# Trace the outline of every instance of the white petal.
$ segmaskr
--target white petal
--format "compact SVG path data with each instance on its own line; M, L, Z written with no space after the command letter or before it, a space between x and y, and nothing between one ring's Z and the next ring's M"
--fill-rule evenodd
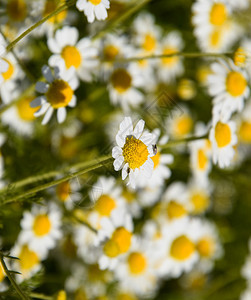
M58 109L57 112L57 117L58 123L63 123L65 121L66 117L66 108L64 107L62 107Z
M129 168L128 163L126 163L123 168L122 171L122 180L123 180L127 177L128 173L128 166Z
M120 147L116 146L112 149L112 156L113 158L117 158L118 156L122 155L122 149Z
M122 169L123 163L124 163L124 159L121 155L120 157L116 158L114 162L113 163L113 164L115 171L120 171L118 170Z
M40 82L37 82L35 87L36 91L40 92L41 93L46 93L48 91L49 85L48 83L42 82L38 81Z
M50 104L46 102L44 103L43 103L40 109L33 114L35 115L33 116L38 117L42 115L47 111L50 106Z
M52 83L54 79L50 68L47 66L45 64L42 68L42 72L44 76L49 83Z
M75 107L76 105L77 99L75 95L74 94L71 100L68 104L69 107Z
M43 96L41 96L34 99L34 100L30 102L30 107L35 108L42 105L42 104L46 102L45 97Z
M134 134L134 135L137 139L142 135L145 123L145 121L141 120L140 119L135 127L134 132L133 130Z
M42 124L42 125L46 125L49 121L52 115L54 110L53 107L50 107L47 111L43 119Z

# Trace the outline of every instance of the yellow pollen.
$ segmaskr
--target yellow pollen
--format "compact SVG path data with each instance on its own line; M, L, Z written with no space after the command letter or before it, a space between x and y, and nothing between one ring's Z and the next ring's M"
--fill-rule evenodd
M140 167L147 161L149 154L147 147L141 140L137 139L133 136L129 136L126 138L126 142L123 148L123 155L125 163L129 164L130 169L135 169Z
M194 192L191 197L191 201L193 205L193 211L195 214L199 214L204 212L208 207L210 202L209 199L208 195L205 194L201 192Z
M154 169L157 168L160 162L160 152L156 152L158 153L154 156L152 157L151 158L154 163Z
M108 240L105 244L103 248L103 250L106 256L113 258L114 257L118 256L120 254L120 250L118 244L114 241L111 239L112 240Z
M224 124L220 122L218 122L215 128L215 137L218 147L221 148L227 146L231 141L231 130L228 124Z
M102 216L109 216L111 213L116 207L116 201L108 195L101 195L97 201L95 206L95 210Z
M162 58L162 60L163 64L167 65L172 66L179 60L178 56L174 56L170 57ZM178 49L170 46L171 47L165 47L163 51L163 55L170 55L174 53L178 52Z
M25 1L23 0L9 0L7 4L6 11L8 15L13 21L17 21L21 22L22 21L26 18L27 14L27 6Z
M251 122L243 121L241 124L239 131L239 134L241 142L247 143L251 143Z
M239 47L234 54L234 61L235 65L239 67L243 67L244 66L246 61L247 55L245 51L242 47Z
M123 93L125 92L131 87L132 79L131 75L124 69L118 69L114 71L111 76L111 82L115 90L116 89L119 93Z
M191 118L187 115L184 115L177 120L175 130L175 135L180 136L186 135L191 131L193 123Z
M222 31L218 30L213 30L213 31L210 35L210 45L217 48L219 45L220 44L222 35L221 36Z
M74 46L65 46L62 51L61 55L65 62L66 68L68 69L73 66L76 68L79 68L80 65L82 60L81 55L78 49Z
M225 22L227 19L227 11L225 5L221 3L216 3L212 6L210 14L210 23L213 25L218 26L222 26Z
M119 50L116 46L112 45L107 45L104 49L104 58L107 60L113 61L117 56L119 54Z
M143 45L142 43L142 48L146 51L151 52L149 51L154 51L156 47L156 40L154 36L150 34L146 34L144 40Z
M166 211L168 216L170 219L179 218L185 215L186 213L186 209L180 204L174 201L170 201L167 206L167 207Z
M57 197L63 202L67 201L71 193L71 187L69 182L68 181L64 181L66 182L63 182L57 185L56 190Z
M49 233L51 229L51 221L50 221L48 216L46 215L39 215L35 217L33 225L33 230L35 234L35 235L40 236L40 237L45 235Z
M114 232L112 236L112 241L114 241L118 246L120 254L122 253L126 253L130 248L131 244L131 240L132 234L128 230L123 227L118 227Z
M30 106L30 102L35 98L31 97L27 97L22 99L17 103L17 110L20 118L25 121L32 121L35 119L34 114L39 108L38 107L34 108L31 108Z
M50 102L51 106L54 108L66 107L71 100L73 96L73 91L70 86L66 81L60 79L56 79L51 83L49 88L45 95L46 95L48 102Z
M130 272L135 275L138 275L144 272L147 266L147 261L144 255L138 252L134 252L130 254L128 258L128 261Z
M1 263L0 266L0 284L2 282L5 277L5 273L4 273Z
M19 261L22 272L28 271L30 270L39 263L39 259L37 254L33 251L29 249L27 245L23 245L20 253L19 256L20 261Z
M211 238L204 238L200 240L197 245L197 249L199 253L202 257L209 257L213 254L214 248L214 244Z
M60 290L62 291L59 291L57 295L56 300L67 300L67 295L65 291L64 290Z
M226 88L229 93L233 96L236 97L242 95L246 89L247 83L245 78L241 73L232 71L227 75L226 82Z
M101 2L101 0L87 0L94 5L99 5Z
M208 164L208 159L206 155L204 150L203 149L199 149L197 153L197 165L198 169L203 170L205 170Z
M2 75L5 81L10 80L13 75L14 71L14 67L12 63L8 60L3 58L3 60L5 60L8 64L8 68L6 72L2 73Z
M181 261L188 259L194 253L195 249L195 247L191 240L189 239L184 235L182 235L174 240L172 243L170 251L171 256L178 260L182 260Z
M60 5L65 3L65 1L63 0L47 0L45 3L43 14L43 18L44 17L56 10ZM48 20L48 22L53 23L59 23L66 19L67 14L67 10L65 10L52 17Z

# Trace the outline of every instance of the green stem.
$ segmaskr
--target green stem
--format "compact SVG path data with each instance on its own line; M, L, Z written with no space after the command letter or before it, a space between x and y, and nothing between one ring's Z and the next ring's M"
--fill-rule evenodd
M11 203L23 198L24 198L46 189L64 182L76 177L80 176L90 171L94 170L103 166L108 163L112 161L112 157L111 155L105 157L101 159L94 159L96 160L90 162L90 166L80 170L81 171L74 172L67 175L61 178L42 185L36 187L22 193L13 197L8 198L3 200L1 204L2 205Z
M49 14L36 23L30 27L20 35L13 41L8 45L6 49L8 53L21 39L22 39L30 33L39 26L41 25L49 19L54 16L65 10L69 7L75 3L75 1L73 0L69 0L68 2L59 7Z
M30 298L26 296L15 281L11 274L10 273L4 261L4 256L2 252L0 252L0 260L5 273L6 273L6 274L12 285L20 297L21 299L26 300L30 299Z
M30 295L32 298L44 300L53 300L54 298L55 297L49 296L48 296L38 293L30 293Z

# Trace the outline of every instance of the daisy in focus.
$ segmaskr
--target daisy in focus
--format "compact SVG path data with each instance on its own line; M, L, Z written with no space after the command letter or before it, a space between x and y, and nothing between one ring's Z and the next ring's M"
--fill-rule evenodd
M68 69L72 67L76 70L76 73L81 80L86 81L91 81L93 72L98 63L96 57L97 59L98 52L96 48L92 46L90 39L84 38L78 41L79 31L74 27L66 26L61 29L57 30L54 37L50 37L47 41L49 49L53 54L49 59L49 65L53 67L60 66L62 63L64 68Z
M21 227L22 229L20 233L20 242L23 244L27 244L30 250L34 251L37 253L45 253L56 246L56 242L62 235L60 227L61 227L61 214L58 207L53 205L45 206L40 206L34 205L31 210L31 212L26 211L21 221Z
M79 11L83 11L86 16L89 23L93 23L96 17L97 20L105 20L107 17L108 16L107 11L110 7L110 1L108 0L77 0L76 6Z
M118 146L115 146L112 150L112 155L115 160L113 164L116 171L122 170L122 181L129 175L129 183L134 189L136 186L136 179L138 175L141 175L150 178L152 174L154 166L153 160L150 158L154 156L153 147L153 135L147 132L143 133L145 122L142 120L139 121L133 130L133 126L132 121L130 117L125 117L123 121L121 122L119 130L116 136L116 141Z
M47 82L37 82L36 87L37 91L43 94L32 101L30 105L32 108L41 107L39 110L34 113L35 118L45 114L44 119L43 117L42 125L47 124L52 116L54 110L57 110L57 119L59 123L64 122L67 113L66 106L73 107L76 105L76 97L74 94L74 90L78 87L78 83L74 77L74 68L70 68L69 70L65 70L55 67L53 74L51 70L48 66L43 66L42 72Z
M213 102L213 114L221 114L223 118L229 119L233 113L237 111L239 112L243 110L244 106L244 100L250 95L250 90L248 84L248 77L247 73L243 70L239 68L230 60L228 65L225 61L221 61L217 63L212 64L212 68L213 74L208 76L208 80L209 94L214 97Z

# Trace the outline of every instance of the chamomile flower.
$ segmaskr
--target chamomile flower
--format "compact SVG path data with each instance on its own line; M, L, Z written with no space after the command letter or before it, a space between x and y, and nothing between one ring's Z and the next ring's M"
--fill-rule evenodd
M81 194L77 192L80 188L80 185L78 181L79 180L73 180L69 181L66 181L61 183L56 186L56 195L59 201L63 203L66 208L66 209L71 210L74 208L74 204L79 201L81 200Z
M0 45L0 85L4 80L3 74L8 70L8 65L7 60L6 62L3 58L2 60L2 55L3 55L5 51L5 47L1 44Z
M244 106L244 100L249 96L250 92L248 85L248 77L245 71L239 68L230 60L228 65L224 61L220 61L220 63L214 63L212 66L213 74L208 76L209 93L214 97L213 102L214 106L213 109L213 113L219 113L228 120L234 112L243 110Z
M172 56L174 57L166 57L159 60L159 64L158 68L159 78L164 82L171 82L173 81L184 72L184 70L181 58L177 56ZM165 55L169 55L182 51L183 47L184 47L182 38L179 32L173 31L168 34L163 40L161 46L161 52L158 54Z
M129 111L130 106L135 107L139 106L144 100L144 96L142 92L137 89L144 84L142 75L137 68L134 67L132 63L127 67L118 67L114 69L110 76L108 86L109 93L112 104L116 105L120 105L124 111Z
M188 196L188 207L189 213L194 215L201 214L205 213L209 208L211 204L210 195L211 190L209 185L207 184L206 186L202 184L198 181L196 180L192 180L189 184L187 188Z
M2 114L2 120L3 124L7 124L8 125L19 134L29 136L33 134L34 128L34 119L35 121L34 113L39 109L37 108L31 108L30 105L31 101L36 97L33 96L28 96L19 100L16 104L12 106Z
M176 278L180 276L183 272L189 272L193 267L199 258L198 253L196 249L195 238L197 233L200 229L199 225L196 228L189 218L184 218L163 228L163 254L164 254L162 263L159 268L158 272L161 277L172 277Z
M209 139L211 143L212 147L212 151L213 163L218 164L221 168L228 167L231 163L231 162L235 155L235 151L233 147L237 144L236 127L235 122L231 121L223 121L219 118L214 117L213 120L213 124L209 134Z
M93 23L96 17L97 20L105 20L107 17L108 16L107 11L110 7L110 1L108 0L77 0L76 6L79 11L83 11L86 16L89 23Z
M45 114L42 122L42 126L48 123L54 111L57 110L57 119L59 123L64 122L67 113L66 110L66 106L73 107L76 105L76 97L74 94L74 90L77 88L78 84L74 77L74 70L75 69L71 68L67 71L56 67L53 74L51 70L48 66L43 66L42 72L47 81L48 82L37 82L36 86L36 90L44 95L38 97L31 102L30 106L34 108L40 106L41 108L33 114L37 117Z
M98 232L97 241L98 244L102 243L103 252L99 259L99 263L100 269L107 269L114 270L118 263L120 258L124 255L130 250L134 236L133 235L133 224L131 216L132 215L122 212L115 214L113 212L110 218L104 218L101 220L102 226Z
M251 39L246 38L245 37L236 51L235 51L233 60L236 66L242 68L249 74L249 78L251 77L251 73L250 69L251 65Z
M20 234L20 242L28 245L30 250L40 253L40 252L50 250L56 246L56 242L62 235L60 227L61 225L61 214L58 207L52 205L46 206L48 207L34 205L31 210L31 212L27 211L25 212L21 221L21 226L22 230Z
M61 64L67 69L73 67L76 71L77 76L84 81L91 81L93 72L98 63L97 60L98 50L92 45L91 41L87 38L83 38L78 41L79 32L78 32L77 28L73 27L66 26L61 29L57 30L54 37L50 37L47 41L49 49L53 54L49 59L49 65L53 67L57 66Z
M115 276L120 282L120 286L125 290L134 293L139 296L143 297L145 296L149 297L149 296L153 297L155 292L158 287L158 281L155 270L154 266L157 256L157 251L153 251L152 245L147 241L141 239L139 237L135 238L135 239L131 248L127 255L123 257L114 271L115 272Z
M251 144L251 104L249 101L245 107L245 108L240 115L240 119L237 124L238 124L238 140L243 144Z
M112 155L115 160L113 164L116 171L122 170L122 180L126 179L129 173L129 183L134 189L136 186L136 179L139 174L146 177L150 178L153 171L154 164L151 158L154 155L152 143L153 139L152 133L144 132L143 131L145 123L142 119L138 123L133 130L133 126L132 121L130 117L125 117L123 121L121 122L119 130L116 136L116 141L118 146L115 146L112 150Z
M249 0L241 0L237 2L234 0L227 0L227 2L231 7L232 8L237 10L241 10L246 9L248 8L250 4Z

